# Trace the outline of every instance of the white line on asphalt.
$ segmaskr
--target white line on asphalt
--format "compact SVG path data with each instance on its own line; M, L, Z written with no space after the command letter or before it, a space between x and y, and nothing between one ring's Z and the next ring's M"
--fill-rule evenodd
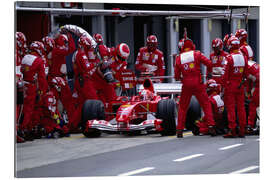
M260 141L260 139L256 139L256 141Z
M237 147L242 145L244 144L235 144L233 145L228 146L220 148L218 149L220 150L225 150Z
M179 162L191 159L205 155L203 154L195 154L193 155L187 156L182 158L173 160L173 161L178 162Z
M144 168L132 171L125 173L120 174L117 176L128 176L141 173L144 172L149 171L154 169L154 167L148 167Z
M259 168L259 166L251 166L246 168L236 171L229 173L231 174L238 174L247 172L255 169Z

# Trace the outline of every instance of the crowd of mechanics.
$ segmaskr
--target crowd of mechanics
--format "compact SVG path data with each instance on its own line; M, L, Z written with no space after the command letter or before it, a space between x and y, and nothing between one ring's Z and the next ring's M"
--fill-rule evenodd
M130 54L129 46L125 43L121 43L113 47L107 47L103 42L102 34L94 34L93 37L82 33L77 41L77 47L71 32L64 25L56 35L43 37L40 41L27 42L25 35L21 32L16 32L16 96L16 139L18 143L30 141L44 137L50 138L67 137L72 133L81 132L81 113L84 102L88 99L94 99L101 100L105 106L117 98L115 89L119 84L121 73L127 69L127 60ZM178 139L182 137L185 128L186 114L192 94L195 95L203 110L203 117L196 122L194 134L209 134L214 136L223 130L224 119L222 115L225 107L228 113L228 131L223 132L225 138L230 137L245 137L245 134L252 134L255 126L256 109L259 105L259 65L253 61L253 51L247 43L247 33L244 29L240 29L234 34L226 35L223 41L217 37L212 43L213 52L208 60L201 52L196 50L192 40L185 34L178 44L179 52L175 61L175 79L182 82L182 90L179 104L178 121L176 130ZM135 65L135 69L140 75L149 74L162 77L156 81L161 83L165 74L165 65L162 51L158 49L158 41L156 35L149 35L146 40L146 46L139 49ZM71 88L68 82L66 57L72 54L73 88ZM207 66L207 83L202 82L201 62ZM249 108L248 121L247 121L244 101L249 98ZM228 52L223 51L223 45L230 51ZM236 122L238 117L239 130ZM234 110L237 109L237 118Z

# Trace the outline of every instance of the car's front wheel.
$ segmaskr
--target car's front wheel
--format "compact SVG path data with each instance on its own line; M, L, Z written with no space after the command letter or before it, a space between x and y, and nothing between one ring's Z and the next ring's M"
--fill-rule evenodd
M157 118L162 119L163 121L161 124L161 125L164 130L160 132L162 136L175 135L176 133L176 112L176 105L174 100L172 99L163 99L158 102L157 109Z
M85 129L86 128L85 126L88 120L96 119L101 120L101 119L105 119L105 113L104 106L102 102L98 100L86 100L83 106L82 111L82 127L84 136L89 137L87 138L94 137L98 137L101 135L101 131L97 129L88 129L86 132Z

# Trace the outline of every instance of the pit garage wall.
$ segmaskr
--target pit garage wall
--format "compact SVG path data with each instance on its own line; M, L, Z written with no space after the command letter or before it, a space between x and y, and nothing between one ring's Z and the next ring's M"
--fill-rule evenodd
M170 55L178 52L177 44L179 39L183 37L183 28L187 26L188 32L188 36L194 41L197 49L202 51L208 58L211 51L211 41L216 37L223 38L225 34L232 32L235 33L235 30L239 28L245 28L245 24L243 20L235 19L229 25L227 20L193 19L179 19L177 30L175 21L166 20L165 17L158 16L152 17L128 17L90 16L80 15L82 16L66 16L66 17L37 12L36 13L23 11L17 11L17 23L15 26L16 31L21 31L25 33L30 42L34 40L39 40L47 34L50 30L60 26L64 23L74 23L82 27L91 34L99 32L103 35L105 43L110 47L122 42L126 42L130 46L131 52L129 60L129 67L133 69L137 54L139 48L145 45L145 39L148 35L153 34L157 35L159 43L158 48L163 51L166 65L166 75L173 75L173 60ZM259 14L259 8L254 8L249 12L253 15L248 22L249 43L254 50L255 60L259 62ZM28 4L24 3L26 6L39 7L62 7L57 3L43 3L43 5L39 5L36 3L32 3ZM84 8L100 9L104 9L104 5L91 3L87 4L83 4Z

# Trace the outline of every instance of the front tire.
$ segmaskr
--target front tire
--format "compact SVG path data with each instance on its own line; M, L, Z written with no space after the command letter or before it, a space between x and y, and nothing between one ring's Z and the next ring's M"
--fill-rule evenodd
M85 128L86 128L85 126L88 120L98 119L99 120L105 119L105 113L104 106L102 102L98 100L86 100L83 106L82 111L82 128L84 136L90 138L94 137L98 137L101 135L101 131L97 129L88 129L88 130L86 133Z
M176 135L176 105L174 101L175 100L169 99L159 100L157 107L157 118L162 119L163 121L161 124L161 125L164 130L160 132L162 136Z

